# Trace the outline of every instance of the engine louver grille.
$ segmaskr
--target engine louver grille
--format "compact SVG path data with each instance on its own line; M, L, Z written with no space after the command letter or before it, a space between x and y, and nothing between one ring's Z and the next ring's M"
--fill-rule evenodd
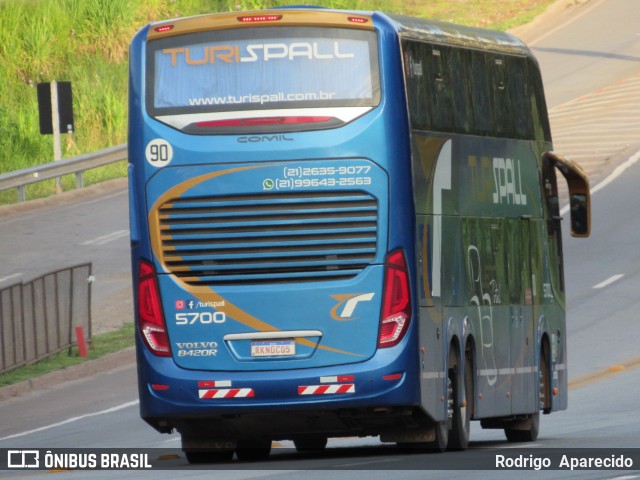
M191 285L230 285L283 283L342 279L354 277L375 259L378 223L378 207L376 199L367 192L350 192L302 193L290 194L276 193L272 194L198 197L173 199L161 206L158 213L163 261L169 271Z

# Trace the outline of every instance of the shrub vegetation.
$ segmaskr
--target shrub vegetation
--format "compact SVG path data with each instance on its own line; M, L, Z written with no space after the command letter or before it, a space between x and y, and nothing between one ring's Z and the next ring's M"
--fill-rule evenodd
M224 11L256 9L302 3L337 8L387 11L503 30L530 20L544 9L553 0L397 0L246 0L0 0L0 131L0 174L19 169L50 162L53 156L52 137L39 134L36 84L54 80L72 82L76 134L62 136L63 158L86 153L124 143L126 139L127 113L127 57L129 40L138 29L148 22L183 16ZM126 175L126 165L114 164L87 173L84 180L88 184ZM28 198L47 196L56 190L54 181L35 184L27 189ZM0 203L15 202L15 192L0 192ZM63 178L63 188L73 188L74 178Z

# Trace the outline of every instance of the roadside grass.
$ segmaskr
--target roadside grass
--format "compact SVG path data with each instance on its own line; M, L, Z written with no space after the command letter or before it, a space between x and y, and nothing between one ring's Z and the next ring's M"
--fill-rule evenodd
M39 376L66 368L91 360L99 358L111 353L114 353L134 345L134 327L133 323L126 323L118 330L94 336L89 347L89 356L85 358L80 357L76 346L65 351L33 364L22 366L3 374L0 374L0 387L11 385Z
M40 135L36 89L38 83L55 80L72 82L74 102L75 135L63 137L63 157L69 157L125 143L127 128L127 60L129 41L136 31L149 22L184 16L227 11L250 10L304 4L343 9L379 10L493 29L502 30L529 22L555 0L398 0L236 0L48 0L29 1L19 0L0 0L0 93L0 174L51 162L53 157L53 141L51 136ZM125 176L126 168L102 168L87 175L87 184ZM28 199L46 197L56 191L53 182L40 182L27 187ZM14 192L0 192L0 204L14 203L18 197ZM64 190L74 188L76 181L64 179Z

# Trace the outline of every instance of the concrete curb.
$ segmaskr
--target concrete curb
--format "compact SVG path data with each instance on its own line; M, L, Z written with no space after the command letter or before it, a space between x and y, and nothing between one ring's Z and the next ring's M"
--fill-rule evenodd
M127 178L116 178L95 184L79 189L70 190L44 198L36 199L0 206L0 215L10 215L21 214L47 207L63 205L83 199L91 199L98 195L128 189L128 182Z
M15 397L21 396L36 390L51 388L66 382L92 376L135 363L135 347L131 347L124 350L60 370L53 372L18 383L0 388L0 402Z

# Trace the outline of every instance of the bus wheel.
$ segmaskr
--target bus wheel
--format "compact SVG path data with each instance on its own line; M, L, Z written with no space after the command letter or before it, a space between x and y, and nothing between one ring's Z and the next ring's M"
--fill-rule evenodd
M505 436L509 442L532 442L537 439L539 431L539 412L531 415L523 422L521 422L521 427L517 429L509 428L505 428Z
M295 447L298 452L303 452L320 451L324 450L327 444L327 438L320 436L318 437L306 437L294 439L294 443Z
M542 345L540 356L539 388L539 409L543 411L546 415L551 412L551 381L549 365L549 347L546 338Z
M188 461L193 464L205 463L224 462L231 461L233 457L236 444L234 440L223 441L217 440L210 440L200 432L189 432L181 434L182 448Z
M417 453L424 453L428 452L435 453L440 453L445 451L447 447L448 437L448 426L449 422L445 420L445 421L436 423L434 426L423 431L414 432L415 437L411 439L407 438L402 441L396 441L398 447L406 452ZM422 441L419 437L425 437L434 438L433 440L427 441Z
M265 460L269 457L271 449L271 440L240 440L235 452L239 461L254 461Z
M549 370L548 343L544 340L541 347L540 356L539 381L539 403L538 408L548 413L550 410L551 400L550 396L551 388L551 380ZM513 442L531 442L537 439L539 432L539 423L540 415L538 411L519 424L517 429L513 429L505 428L505 434L508 441Z
M234 451L233 449L218 449L214 450L197 449L193 450L185 450L185 455L189 463L193 464L214 463L231 461L233 457Z
M470 422L473 409L473 381L470 361L466 357L463 381L463 385L460 385L460 376L457 367L449 370L450 392L451 397L449 401L452 407L451 429L449 433L447 448L450 450L465 450L468 445L470 433ZM462 388L464 392L464 397L460 401L460 389Z
M426 450L436 453L441 453L445 451L447 447L449 435L449 422L447 421L437 423L436 428L436 437L434 441L427 444L426 446Z

